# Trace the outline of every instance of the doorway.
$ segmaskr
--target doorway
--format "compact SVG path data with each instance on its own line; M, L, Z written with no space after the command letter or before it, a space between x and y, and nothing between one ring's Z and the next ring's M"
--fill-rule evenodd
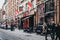
M34 23L34 16L30 16L32 17L29 17L29 27L30 31L33 31Z

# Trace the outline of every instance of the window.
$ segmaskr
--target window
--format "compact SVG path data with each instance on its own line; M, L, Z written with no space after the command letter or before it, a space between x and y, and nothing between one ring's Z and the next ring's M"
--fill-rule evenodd
M45 12L53 11L54 9L54 1L52 0L50 0L46 2L45 5Z
M19 11L23 11L23 6L21 6L20 8L19 6Z

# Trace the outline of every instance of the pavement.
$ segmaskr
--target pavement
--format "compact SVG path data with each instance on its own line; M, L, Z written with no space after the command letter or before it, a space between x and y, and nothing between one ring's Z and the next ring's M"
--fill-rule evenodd
M45 37L40 35L38 35L35 33L27 33L23 32L23 30L14 29L16 30L14 31L7 30L1 29L0 30L0 40L45 40ZM50 39L52 38L48 37L49 40L52 40Z

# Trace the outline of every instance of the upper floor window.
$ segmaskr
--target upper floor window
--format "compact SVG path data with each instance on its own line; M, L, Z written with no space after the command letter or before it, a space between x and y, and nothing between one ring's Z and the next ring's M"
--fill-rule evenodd
M46 2L45 5L45 12L53 11L54 9L54 1L52 0L50 0Z

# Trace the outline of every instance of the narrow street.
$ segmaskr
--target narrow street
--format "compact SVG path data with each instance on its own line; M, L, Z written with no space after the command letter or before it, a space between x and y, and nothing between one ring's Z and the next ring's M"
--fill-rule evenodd
M60 5L60 0L0 0L0 40L60 40L60 6L59 3Z
M38 35L34 33L30 34L28 33L24 33L22 30L20 31L16 29L15 31L6 30L2 29L0 29L0 40L41 40L39 39L44 40L45 37L43 36ZM51 38L49 37L48 37L49 39Z

